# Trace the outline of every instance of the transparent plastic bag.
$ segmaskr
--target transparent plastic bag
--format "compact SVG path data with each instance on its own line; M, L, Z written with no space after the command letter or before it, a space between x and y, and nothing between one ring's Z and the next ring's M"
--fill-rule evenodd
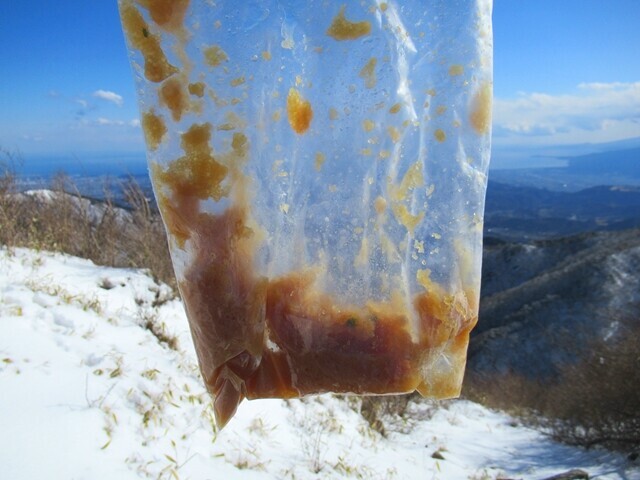
M448 398L460 393L469 334L478 316L483 211L490 146L490 118L492 91L491 0L416 0L399 2L250 0L240 2L193 0L120 0L120 13L134 68L154 190L167 230L172 257L204 380L214 399L216 418L221 427L230 419L243 398L289 398L324 392L375 394L418 392L427 397Z

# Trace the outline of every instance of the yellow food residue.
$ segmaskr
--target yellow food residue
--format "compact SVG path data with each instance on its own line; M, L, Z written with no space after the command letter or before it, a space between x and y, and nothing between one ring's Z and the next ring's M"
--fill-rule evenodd
M399 186L393 189L391 198L396 201L400 201L405 200L411 190L423 186L424 182L423 167L421 161L417 161L411 165L405 174Z
M207 64L212 67L216 67L220 65L228 60L228 56L218 45L213 45L204 49L203 53Z
M436 285L431 278L431 269L423 269L416 272L416 278L419 284L425 288L426 290L430 290L436 286Z
M371 25L369 21L352 22L346 19L345 14L346 5L343 5L340 9L339 13L334 18L326 34L339 41L348 40L353 40L370 34L371 30Z
M393 204L392 209L397 219L409 232L409 233L413 234L417 225L423 220L425 213L420 211L417 215L413 215L409 210L407 206L403 204Z
M233 134L231 146L235 154L240 158L246 158L246 155L248 152L249 145L247 137L242 133L237 133L237 132Z
M396 127L390 126L387 129L389 135L393 143L397 143L400 139L400 134L399 130Z
M214 158L209 144L211 136L211 123L193 124L190 129L182 135L181 146L185 152L184 156L174 160L164 171L156 164L154 175L154 179L170 186L177 197L192 196L203 200L209 198L218 201L228 193L221 185L227 174L228 169Z
M391 201L391 207L394 214L399 223L403 225L412 235L417 225L424 219L425 211L413 215L405 203L411 201L411 191L424 185L424 177L422 169L422 163L418 161L409 167L399 185L388 184L389 197Z
M361 246L359 252L354 260L354 267L364 267L368 266L369 260L369 243L367 237L363 237L361 242Z
M184 113L189 110L190 105L187 91L180 79L176 77L171 77L164 82L159 89L159 98L160 104L165 106L170 110L174 121L179 121Z
M315 156L315 167L316 171L320 171L322 167L326 160L326 158L324 154L320 152L317 152Z
M194 82L196 83L191 83L188 85L188 89L189 93L196 96L201 98L204 96L205 88L205 84L202 82Z
M393 114L397 114L400 111L401 107L401 103L396 103L389 109L389 113Z
M152 33L148 25L138 10L129 2L123 2L120 9L121 18L123 29L131 43L132 47L139 50L143 56L144 60L144 74L147 79L152 82L157 83L161 82L179 70L169 63L160 45L160 37Z
M438 129L434 131L434 136L438 142L443 142L446 140L446 136L445 132L441 129Z
M309 127L313 117L313 111L310 102L304 99L295 88L290 88L287 99L287 112L289 123L292 128L296 133L301 134L305 133Z
M470 117L470 123L477 133L482 134L487 133L491 125L492 88L492 83L485 83L475 95L472 103Z
M152 151L156 150L167 132L167 129L163 119L152 110L149 111L142 114L142 122L141 122L146 142L150 150Z
M365 85L366 88L370 89L375 87L377 80L376 76L375 69L377 63L377 59L373 56L367 63L360 71L359 76L364 79Z
M449 69L449 75L452 76L458 76L463 74L464 72L464 67L461 65L455 64L457 65L451 65Z
M165 30L172 32L177 32L183 27L184 17L189 4L190 0L135 0L142 6L148 10L151 17L155 23Z
M375 199L374 204L374 208L377 214L379 215L383 213L386 209L387 203L385 199L381 196L379 196Z

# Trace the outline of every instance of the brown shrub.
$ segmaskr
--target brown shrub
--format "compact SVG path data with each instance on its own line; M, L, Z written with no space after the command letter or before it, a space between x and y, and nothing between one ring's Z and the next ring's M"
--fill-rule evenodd
M562 380L555 388L556 395L559 401L553 405L552 416L548 423L552 428L555 436L563 441L588 447L599 444L620 448L640 448L640 326L634 325L616 342L594 342L588 355L579 363L565 367Z
M359 412L363 418L367 421L371 429L385 437L391 432L404 432L417 422L421 421L425 421L431 418L435 412L437 408L442 402L424 399L417 392L409 394L390 395L378 396L363 396L359 405ZM411 403L418 403L427 408L411 409Z
M463 393L465 397L491 407L504 410L518 417L527 424L543 428L557 439L566 443L588 447L599 445L622 450L637 451L640 447L640 325L635 321L622 323L630 326L615 339L595 340L584 346L585 353L576 363L565 365L556 379L544 381L513 374L486 376L470 373L465 378Z
M62 252L92 260L97 264L118 267L147 268L155 279L166 283L177 290L165 235L159 214L155 211L139 186L131 181L125 186L125 208L119 208L114 205L111 192L106 188L104 202L83 198L70 180L63 175L54 176L48 193L41 191L28 194L18 192L15 175L10 167L4 168L0 159L0 244L9 247L23 247L41 250Z

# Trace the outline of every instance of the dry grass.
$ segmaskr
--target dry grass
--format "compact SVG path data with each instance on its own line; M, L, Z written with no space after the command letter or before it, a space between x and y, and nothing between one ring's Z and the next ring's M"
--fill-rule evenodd
M418 423L430 420L439 408L446 405L446 401L428 399L422 398L418 392L408 394L373 396L362 396L359 402L354 402L356 409L364 419L368 422L370 429L385 437L392 433L406 433L412 430Z
M125 186L125 208L114 206L111 191L105 190L105 201L98 202L83 198L67 177L59 175L52 179L49 193L24 194L19 192L16 178L11 167L16 158L0 150L0 245L8 247L24 247L39 250L62 252L91 260L97 264L118 267L148 268L155 279L166 283L175 289L176 285L163 226L159 215L138 185L129 181Z

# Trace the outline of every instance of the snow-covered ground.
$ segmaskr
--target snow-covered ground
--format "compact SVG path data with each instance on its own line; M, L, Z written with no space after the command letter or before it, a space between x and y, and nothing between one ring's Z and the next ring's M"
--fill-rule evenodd
M535 431L520 426L511 418L466 401L448 402L437 407L427 403L411 403L409 420L391 422L386 439L375 432L357 412L359 400L322 396L292 401L268 400L243 402L236 416L223 431L215 432L209 399L200 380L186 320L180 301L171 299L169 288L157 284L142 271L98 267L84 259L20 249L0 251L0 478L10 480L45 478L51 480L162 478L195 479L315 479L338 478L404 479L483 479L506 478L540 479L575 467L588 471L593 477L605 479L640 479L640 469L622 456L602 451L585 451L560 445Z

